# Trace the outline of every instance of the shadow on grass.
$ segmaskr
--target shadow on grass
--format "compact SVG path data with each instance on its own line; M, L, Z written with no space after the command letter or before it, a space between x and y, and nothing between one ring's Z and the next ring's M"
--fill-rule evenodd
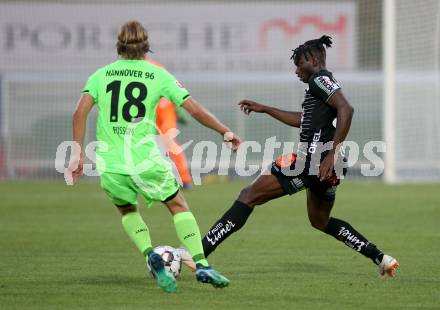
M69 279L63 279L57 283L64 282L67 284L71 284L73 283L82 285L101 286L111 286L132 287L144 287L147 285L155 285L154 279L147 274L143 275L135 276L129 276L121 274L97 274L93 275L81 276L76 276Z

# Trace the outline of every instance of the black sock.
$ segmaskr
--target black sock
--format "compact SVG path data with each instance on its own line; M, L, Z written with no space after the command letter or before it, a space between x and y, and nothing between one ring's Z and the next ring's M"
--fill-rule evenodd
M365 256L373 260L374 263L378 265L382 261L383 253L379 250L376 247L373 243L371 243L363 236L358 232L348 223L344 221L334 218L330 218L329 222L324 232L345 243L349 247L359 252Z
M202 241L205 257L206 257L215 250L218 245L220 244L232 234L241 228L246 222L253 209L247 205L237 200L227 212L208 230L207 234L203 237Z

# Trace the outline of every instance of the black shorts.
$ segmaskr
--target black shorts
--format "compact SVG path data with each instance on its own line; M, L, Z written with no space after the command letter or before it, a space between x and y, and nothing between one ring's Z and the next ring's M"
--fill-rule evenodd
M283 159L278 158L275 162L272 163L271 170L271 174L275 176L284 190L286 194L292 195L306 188L310 190L317 196L321 199L328 201L334 201L336 196L336 189L339 184L339 179L335 179L335 181L331 182L321 182L317 175L310 175L304 172L298 175L294 176L289 176L284 174L282 167L281 169ZM293 170L295 162L296 156L297 155L291 154L295 157L287 160L293 160L289 168ZM344 169L344 176L346 172Z

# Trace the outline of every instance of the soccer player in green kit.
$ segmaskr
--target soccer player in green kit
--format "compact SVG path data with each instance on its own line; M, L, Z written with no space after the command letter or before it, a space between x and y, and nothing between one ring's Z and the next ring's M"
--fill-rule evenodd
M87 116L92 107L96 105L98 109L97 130L97 139L100 143L97 148L97 167L101 177L101 186L122 215L122 227L146 259L159 286L166 292L175 292L177 287L174 277L165 270L162 258L153 251L149 230L137 209L137 195L142 194L149 208L154 201L162 201L172 214L177 234L181 243L188 249L197 265L196 278L199 282L210 283L215 287L228 287L229 280L211 267L204 256L200 231L195 219L182 195L172 172L170 163L162 157L155 139L156 109L159 98L165 97L187 110L202 125L214 130L224 137L226 133L234 151L239 145L241 140L206 109L191 98L187 90L168 71L144 60L149 48L148 35L143 26L137 21L131 21L124 24L119 31L116 45L119 59L95 72L88 79L73 116L73 139L76 143L76 157L71 164L73 183L83 174L83 145Z

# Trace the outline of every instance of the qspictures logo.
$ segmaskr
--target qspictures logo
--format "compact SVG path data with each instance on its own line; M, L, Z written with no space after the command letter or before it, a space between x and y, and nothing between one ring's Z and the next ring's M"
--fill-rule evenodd
M204 140L195 142L192 140L184 142L174 154L180 154L192 146L191 152L186 152L190 165L190 171L194 185L202 185L202 177L215 171L219 175L226 176L232 174L244 177L250 177L260 174L271 174L269 167L278 155L296 153L299 159L295 164L282 168L285 175L296 176L303 172L305 168L305 161L300 159L307 157L308 151L312 151L312 169L308 169L310 175L317 175L319 171L320 159L322 153L332 148L332 140L326 143L318 142L319 131L311 143L304 142L278 141L276 136L267 138L264 145L257 141L243 141L235 154L235 160L229 142L222 143L220 149L215 141ZM160 140L159 136L174 139L179 135L180 131L174 128L161 135L152 135L135 142L132 135L124 135L124 163L120 165L133 175L133 179L139 187L148 192L159 190L169 182L168 175L174 183L177 176L167 173L167 178L159 179L155 185L146 184L143 179L143 175L151 169L164 164L171 168L175 163L160 156L136 156L135 149L142 145L156 140ZM345 141L338 148L342 155L335 158L335 172L338 177L343 178L344 169L359 165L362 176L371 177L377 177L383 173L385 166L382 153L386 152L386 143L382 141L370 141L362 145L352 141ZM64 175L67 184L72 185L72 173L78 165L79 157L79 151L75 152L80 147L73 141L65 141L58 146L56 153L55 169ZM99 146L100 152L108 151L108 145L101 141L93 141L84 147L85 156L90 163L84 164L84 175L91 176L99 176L106 168L94 169L94 164L98 164L100 155L95 151ZM248 158L251 153L253 157L259 154L261 159L258 164ZM65 167L69 148L72 149L68 167ZM129 125L129 131L135 130L139 123ZM225 142L230 139L227 132L224 138ZM339 160L344 158L348 160Z

